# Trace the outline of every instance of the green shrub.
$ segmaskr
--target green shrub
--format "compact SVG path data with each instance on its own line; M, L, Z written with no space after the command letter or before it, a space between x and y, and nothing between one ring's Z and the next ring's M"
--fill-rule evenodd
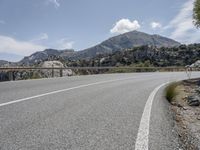
M38 74L40 73L34 72L33 72L30 78L33 79L40 79L42 77Z
M176 95L178 94L176 90L176 87L180 84L177 82L175 82L170 84L166 87L166 91L165 95L168 101L171 103Z

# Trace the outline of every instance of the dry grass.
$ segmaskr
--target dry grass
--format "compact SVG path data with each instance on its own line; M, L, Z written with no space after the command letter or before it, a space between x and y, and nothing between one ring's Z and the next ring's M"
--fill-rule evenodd
M171 103L173 100L178 94L177 89L176 91L176 87L181 83L179 82L175 82L170 84L166 87L166 91L165 95L168 101Z

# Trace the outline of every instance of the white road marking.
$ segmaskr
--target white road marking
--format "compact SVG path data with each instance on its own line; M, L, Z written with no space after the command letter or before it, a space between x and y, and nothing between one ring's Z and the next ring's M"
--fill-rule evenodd
M5 103L1 103L0 106L0 107L12 104L21 102L26 101L28 100L37 98L42 97L49 95L55 94L68 91L72 90L86 87L95 85L107 83L119 81L131 79L135 78L137 77L129 77L131 78L126 78L113 80L109 80L105 81L97 82L89 84L81 85L74 87L63 89L50 92L46 93L33 96L20 99L16 100L13 100Z
M149 128L150 122L151 110L154 98L156 94L159 90L159 89L167 84L169 84L167 83L169 82L165 83L155 88L150 95L145 105L145 106L142 116L140 123L139 129L138 132L136 141L135 146L135 150L148 150L149 134Z

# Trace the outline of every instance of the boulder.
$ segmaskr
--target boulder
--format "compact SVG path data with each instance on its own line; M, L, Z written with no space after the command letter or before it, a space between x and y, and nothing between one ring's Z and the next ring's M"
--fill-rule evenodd
M197 60L196 62L189 66L192 67L200 67L200 60Z
M187 101L189 106L199 106L200 104L200 100L199 96L195 95L193 96L188 96Z
M195 89L196 93L200 94L200 87L199 87ZM200 84L199 82L198 80L198 84Z
M45 68L52 68L50 67L57 68L65 68L65 66L59 61L47 61L43 62L41 65L40 63L40 67ZM47 77L47 78L52 77L52 70L50 69L44 69L46 70L41 70L42 76ZM73 71L70 69L63 69L63 76L69 76L73 75ZM60 70L58 69L54 69L54 77L60 77Z

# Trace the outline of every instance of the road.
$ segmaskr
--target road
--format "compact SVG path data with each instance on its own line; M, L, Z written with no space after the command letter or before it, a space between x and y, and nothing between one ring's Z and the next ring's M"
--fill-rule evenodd
M185 72L174 73L143 73L113 74L97 75L68 77L49 79L44 79L21 81L4 82L0 83L0 150L52 150L113 150L156 149L178 149L178 141L176 133L173 128L172 116L169 110L169 105L164 98L163 93L164 85L155 91L156 87L164 83L187 78ZM143 135L140 130L143 126L147 135L142 141L146 142L146 148L140 146L140 136ZM191 75L194 77L200 77L200 73L195 72ZM152 98L152 105L146 103ZM153 97L151 97L152 91L155 92ZM141 123L143 119L145 123Z

